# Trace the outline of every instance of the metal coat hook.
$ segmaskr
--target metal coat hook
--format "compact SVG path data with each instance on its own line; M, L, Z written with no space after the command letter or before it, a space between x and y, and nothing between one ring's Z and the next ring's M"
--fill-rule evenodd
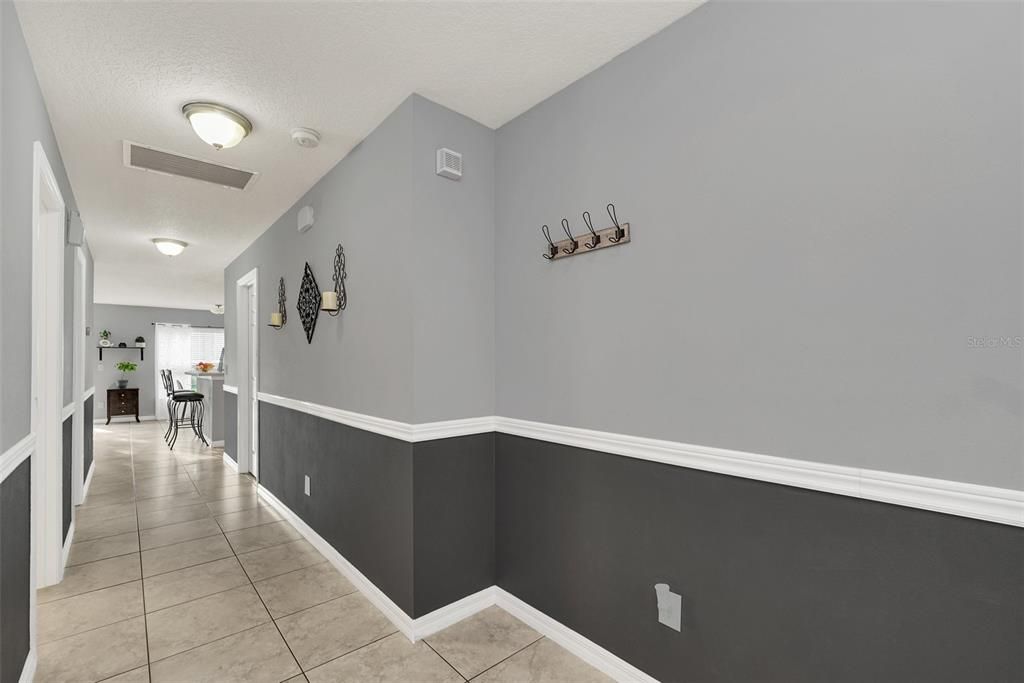
M570 230L568 220L563 218L561 222L562 227L568 239L571 249L563 248L562 250L566 255L573 254L578 248L578 241L575 239Z
M614 225L615 229L614 234L609 236L609 241L613 243L617 243L625 236L625 232L619 223L617 218L614 204L610 203L605 207Z
M613 224L611 227L595 229L590 211L583 211L581 215L588 231L578 236L573 236L569 219L563 218L560 223L565 236L557 241L552 239L549 226L545 223L541 229L547 243L542 255L545 260L554 261L582 254L591 253L626 244L631 241L632 228L629 222L619 223L614 204L609 203L606 208ZM581 241L587 249L580 249Z
M592 249L601 243L601 238L595 231L593 227L590 213L588 211L584 211L582 215L584 221L591 235L591 240L583 244L589 249Z
M543 254L543 257L548 260L552 259L557 255L558 251L553 242L550 236L548 225L544 224L541 229L545 237L548 244L547 253Z

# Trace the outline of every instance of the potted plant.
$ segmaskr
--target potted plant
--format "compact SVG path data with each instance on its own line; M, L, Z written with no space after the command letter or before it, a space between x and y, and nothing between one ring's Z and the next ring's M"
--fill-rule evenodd
M146 342L143 336L137 336L135 340L135 346L138 348L146 348Z
M111 334L109 330L105 329L100 332L100 338L99 345L105 347L111 346L110 338Z
M137 364L129 361L123 361L116 364L116 368L123 373L122 378L118 380L118 388L123 389L127 388L128 382L127 372L133 372L137 370Z

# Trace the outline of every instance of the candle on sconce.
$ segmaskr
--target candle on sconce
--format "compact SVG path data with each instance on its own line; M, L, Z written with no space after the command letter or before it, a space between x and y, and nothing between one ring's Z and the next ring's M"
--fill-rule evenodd
M278 312L273 312L271 315L271 325L275 327L281 327L283 323L282 313Z
M326 291L322 293L321 310L330 311L338 310L339 306L338 301L338 294L334 291Z

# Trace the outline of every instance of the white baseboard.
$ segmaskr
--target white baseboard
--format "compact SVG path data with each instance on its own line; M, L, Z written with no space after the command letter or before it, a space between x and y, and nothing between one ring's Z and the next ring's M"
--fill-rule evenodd
M257 485L258 495L268 503L329 561L412 642L442 630L490 606L497 605L564 648L617 681L638 681L644 683L656 683L654 679L612 653L519 599L496 586L492 586L415 619L411 618L324 539L262 485Z
M111 418L111 423L135 422L135 416L115 416ZM143 422L152 421L156 421L159 419L155 416L152 415L148 416L140 416L139 421ZM106 423L106 418L94 418L94 424L105 425Z
M19 679L19 683L32 683L35 676L37 665L37 654L35 649L29 650L29 652L24 663L22 671Z
M413 620L414 641L420 639L442 630L495 604L495 586L491 586L433 611Z
M75 529L74 506L72 506L72 519L70 523L66 539L64 539L62 550L61 573L61 579L62 581L64 568L66 567L71 547L74 539Z
M224 464L234 471L234 472L238 472L238 465L236 461L231 458L227 452L223 452L222 456Z
M392 622L397 629L411 641L415 642L415 633L413 621L409 616L325 540L263 486L257 484L258 495L270 505L349 580L360 592Z
M645 683L657 683L655 679L629 663L509 593L498 587L494 587L496 601L496 605L600 671L617 681L635 681Z
M88 492L94 472L96 468L95 458L90 464L89 472L87 474L83 484L83 489L82 500L84 501L88 494Z
M222 447L226 444L225 443L223 439L219 440L212 440L209 442L211 447Z

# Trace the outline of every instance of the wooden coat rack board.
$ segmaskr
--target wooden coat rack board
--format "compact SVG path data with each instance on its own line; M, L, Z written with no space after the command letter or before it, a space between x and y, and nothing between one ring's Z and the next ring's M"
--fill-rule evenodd
M614 205L610 204L606 207L613 223L612 227L599 230L594 230L589 212L583 212L583 219L588 231L578 236L573 236L567 219L562 219L561 224L566 238L558 241L551 241L549 226L543 225L542 232L548 244L543 257L550 261L566 258L628 243L631 238L630 223L618 223Z

